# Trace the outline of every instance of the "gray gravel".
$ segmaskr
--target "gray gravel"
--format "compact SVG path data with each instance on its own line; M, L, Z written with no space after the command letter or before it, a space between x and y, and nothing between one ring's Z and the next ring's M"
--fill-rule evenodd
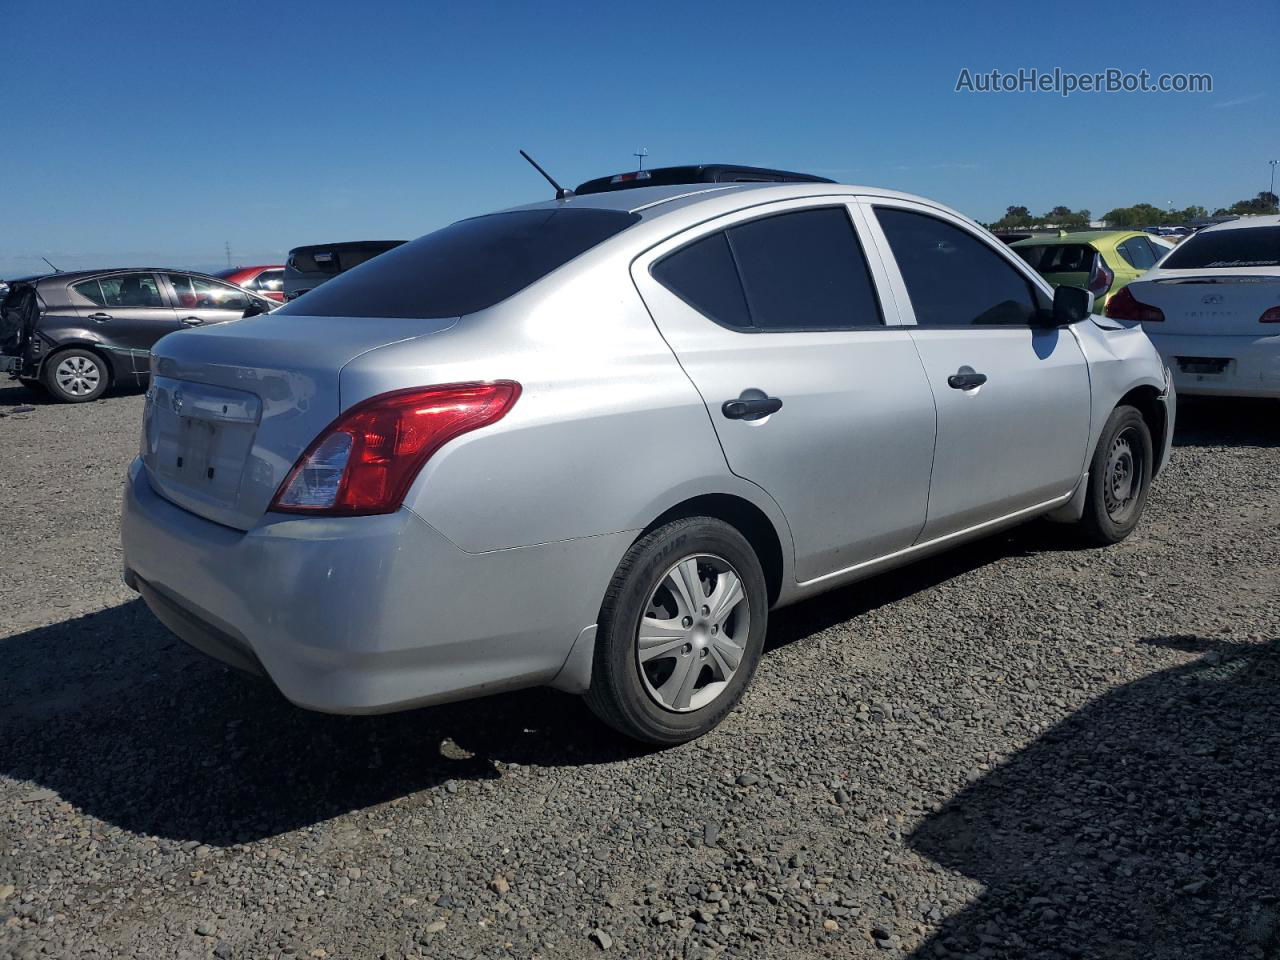
M17 406L33 398L18 388L0 390L0 459L4 544L0 565L0 957L705 957L1280 958L1280 448L1276 404L1185 404L1176 454L1135 537L1108 551L1068 549L1056 527L1028 527L775 615L766 659L741 708L704 740L662 753L639 750L604 731L575 699L543 690L383 718L330 718L293 709L267 683L226 670L174 641L118 581L117 512L121 475L135 448L141 397L121 394L89 407Z

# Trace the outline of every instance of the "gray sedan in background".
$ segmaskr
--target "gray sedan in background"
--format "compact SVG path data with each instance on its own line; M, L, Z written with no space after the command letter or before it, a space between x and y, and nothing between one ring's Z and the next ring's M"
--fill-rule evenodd
M1138 524L1150 484L1168 457L1175 403L1167 371L1143 330L1091 315L1086 291L1051 287L973 221L931 201L886 190L819 184L695 184L577 195L462 221L376 257L269 315L168 336L155 346L140 456L128 470L123 519L125 578L178 636L222 660L266 674L295 704L327 712L368 714L540 684L584 694L598 716L629 736L664 745L691 739L718 724L740 699L761 655L770 610L1046 514L1102 545L1122 540Z

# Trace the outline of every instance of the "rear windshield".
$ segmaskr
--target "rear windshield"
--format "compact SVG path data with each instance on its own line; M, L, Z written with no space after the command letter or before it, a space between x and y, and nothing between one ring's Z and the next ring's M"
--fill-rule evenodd
M1084 244L1036 244L1038 245L1016 246L1011 248L1035 270L1041 274L1056 273L1089 273L1092 268L1095 251L1091 246Z
M363 242L298 248L290 252L287 266L303 273L322 273L333 275L349 270L402 244L406 241Z
M1202 232L1181 243L1161 264L1161 269L1190 269L1252 267L1268 267L1280 265L1280 227L1250 227Z
M286 304L275 313L311 316L434 318L468 315L503 301L574 258L640 220L639 214L608 210L559 208L494 214L461 221L388 252Z

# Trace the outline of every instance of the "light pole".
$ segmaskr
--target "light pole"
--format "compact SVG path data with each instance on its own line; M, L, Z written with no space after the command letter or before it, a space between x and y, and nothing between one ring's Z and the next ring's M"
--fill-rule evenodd
M1271 168L1271 174L1270 193L1275 194L1275 178L1276 166L1280 164L1280 160L1274 159L1268 161Z

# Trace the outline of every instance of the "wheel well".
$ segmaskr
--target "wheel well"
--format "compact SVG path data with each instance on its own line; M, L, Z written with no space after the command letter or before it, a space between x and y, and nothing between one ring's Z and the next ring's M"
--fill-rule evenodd
M784 563L781 543L773 524L760 509L745 499L730 494L708 494L689 499L667 510L650 524L640 536L672 521L697 516L704 516L718 519L732 526L747 539L760 561L764 572L770 605L776 601L781 589Z
M1156 388L1149 386L1140 386L1128 392L1120 401L1118 405L1129 405L1135 407L1142 415L1151 433L1154 459L1153 472L1157 471L1162 467L1161 460L1164 450L1163 440L1165 427L1166 411L1164 404L1159 400L1160 394Z
M94 344L90 342L71 342L60 344L42 358L39 373L42 377L46 366L59 355L69 350L78 349L93 354L101 360L106 371L108 380L107 386L111 388L115 383L117 378L112 359L106 351L100 349Z

